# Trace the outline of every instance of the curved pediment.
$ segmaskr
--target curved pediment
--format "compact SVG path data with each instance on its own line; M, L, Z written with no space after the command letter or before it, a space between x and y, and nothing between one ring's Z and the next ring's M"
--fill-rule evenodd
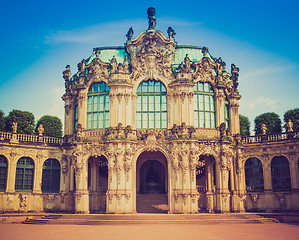
M168 78L170 81L172 78L172 66L171 64L174 58L174 53L177 45L175 41L172 37L166 37L162 32L155 30L147 30L138 35L135 39L131 39L127 41L125 45L126 49L129 54L131 58L131 62L132 74L133 81L137 79L141 76L148 79L153 79L157 76L162 76Z

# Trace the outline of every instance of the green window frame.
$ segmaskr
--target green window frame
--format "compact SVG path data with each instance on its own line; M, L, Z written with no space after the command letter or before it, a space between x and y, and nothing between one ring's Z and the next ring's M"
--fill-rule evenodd
M34 162L31 158L27 157L22 157L18 160L16 170L15 187L15 191L22 192L32 192L33 188L34 176Z
M230 125L229 112L229 103L226 99L225 101L225 107L224 112L225 110L224 114L225 120L226 129L229 129Z
M250 158L246 160L245 165L245 174L246 190L249 192L263 192L264 190L263 168L261 161L257 158Z
M4 192L6 191L7 183L7 179L8 163L6 157L2 155L0 155L0 192Z
M195 127L200 128L214 128L216 127L215 118L215 107L214 92L212 87L209 83L205 83L197 82L194 86L194 123Z
M41 188L42 192L53 193L59 193L60 189L60 175L61 169L59 161L56 159L54 159L50 158L45 161L43 165L42 180L42 186Z
M167 92L166 88L162 82L154 80L149 80L141 82L137 89L137 108L136 115L137 129L154 129L167 128L167 118L168 120L167 111L167 95L166 97Z
M290 173L289 162L287 158L283 156L277 156L272 159L271 164L271 172L272 184L272 188L274 192L280 192L291 191L291 182Z
M87 129L91 129L108 128L110 123L109 120L110 103L109 94L110 89L108 85L104 82L99 82L101 83L95 83L91 85L88 92L87 109Z

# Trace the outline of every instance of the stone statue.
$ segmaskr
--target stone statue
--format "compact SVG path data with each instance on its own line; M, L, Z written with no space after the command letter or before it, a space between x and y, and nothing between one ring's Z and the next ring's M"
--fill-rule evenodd
M124 73L129 74L129 61L127 56L125 56L123 63L123 67Z
M267 130L267 126L263 123L261 126L261 130L263 135L265 135Z
M206 56L208 52L208 48L204 47L203 46L202 51L203 57L207 57Z
M84 58L79 64L78 62L77 68L78 66L78 71L84 73L86 68L86 61Z
M44 129L42 124L40 124L37 130L38 130L39 136L43 136L44 132Z
M148 30L152 30L155 29L156 23L155 13L156 15L156 9L152 7L151 7L147 9L147 12L149 21L149 25Z
M235 64L231 64L231 72L232 76L231 78L233 82L234 89L238 89L237 88L239 84L238 82L239 72L239 68L236 67Z
M188 54L187 53L184 59L185 65L185 69L186 67L187 72L191 71L191 61L189 57L188 58Z
M290 118L286 124L287 132L293 132L293 124Z
M11 132L16 133L17 133L17 129L18 123L17 122L13 122L12 126L12 130L14 130Z
M112 67L111 72L112 73L116 73L117 69L117 61L115 57L115 55L113 55L113 57L110 61Z
M216 64L216 69L215 69L217 74L220 75L222 75L225 70L226 63L223 61L222 60L220 56L218 59L214 59Z
M172 27L168 27L167 34L168 32L168 37L170 38L174 38L175 34L176 34L173 29Z
M67 70L63 71L63 77L67 82L69 80L71 73L70 69L70 65L68 65L67 64L66 69Z
M134 32L132 27L131 26L126 35L127 39L127 41L130 41L132 39Z
M97 48L95 51L96 57L99 58L100 53L100 49Z

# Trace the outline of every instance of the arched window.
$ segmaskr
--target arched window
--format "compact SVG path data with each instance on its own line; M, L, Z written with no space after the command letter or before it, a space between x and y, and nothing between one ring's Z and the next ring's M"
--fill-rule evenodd
M18 160L16 170L15 189L17 191L27 191L29 192L33 190L34 172L34 162L31 158L25 157L23 157Z
M47 159L44 163L43 167L42 178L42 189L41 187L42 192L49 192L58 193L60 189L60 164L58 160L54 159Z
M109 93L110 89L106 83L104 82L100 82L102 83L95 83L91 85L88 92L87 113L87 129L108 128L109 126L109 112L110 104Z
M288 159L283 156L277 156L272 159L271 166L272 186L274 192L283 191L290 191L291 189L291 185L290 172Z
M150 128L167 128L167 100L166 95L167 91L164 85L160 81L148 80L150 81L145 81L140 84L137 90L137 128L149 129Z
M197 82L194 86L194 121L195 127L204 128L215 128L215 109L214 96L214 92L210 84L209 83L205 83Z
M260 192L264 191L264 190L263 169L261 161L257 158L249 158L245 163L245 174L246 190L249 192Z
M225 103L225 107L224 111L225 110L224 114L225 120L226 129L229 129L230 125L229 116L229 103L226 99Z
M4 192L6 191L7 181L7 169L8 167L7 160L4 156L0 155L0 192Z

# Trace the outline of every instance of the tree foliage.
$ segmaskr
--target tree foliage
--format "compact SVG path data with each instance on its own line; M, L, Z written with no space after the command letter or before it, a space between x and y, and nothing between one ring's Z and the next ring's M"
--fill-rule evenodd
M5 122L6 120L5 119L4 112L0 110L0 131L5 131Z
M56 137L62 137L62 122L58 117L54 116L45 115L39 119L36 126L35 133L38 134L38 130L37 130L40 124L42 124L45 132L44 133L45 136Z
M287 123L290 118L293 124L293 130L295 131L299 131L299 108L295 108L297 109L289 110L284 114L284 122Z
M33 114L29 112L25 111L17 110L12 110L6 118L6 131L11 132L12 132L12 128L13 122L17 122L18 124L17 129L17 133L26 134L33 134L34 128L34 124L35 118Z
M244 116L240 114L239 116L240 122L240 132L241 136L249 136L250 134L250 122L248 118L249 117Z
M266 135L267 134L272 134L281 133L282 129L281 128L281 121L279 115L273 112L267 112L269 113L264 113L256 117L254 121L255 123L255 133L256 135L260 135L262 134L261 125L264 123L267 127Z

